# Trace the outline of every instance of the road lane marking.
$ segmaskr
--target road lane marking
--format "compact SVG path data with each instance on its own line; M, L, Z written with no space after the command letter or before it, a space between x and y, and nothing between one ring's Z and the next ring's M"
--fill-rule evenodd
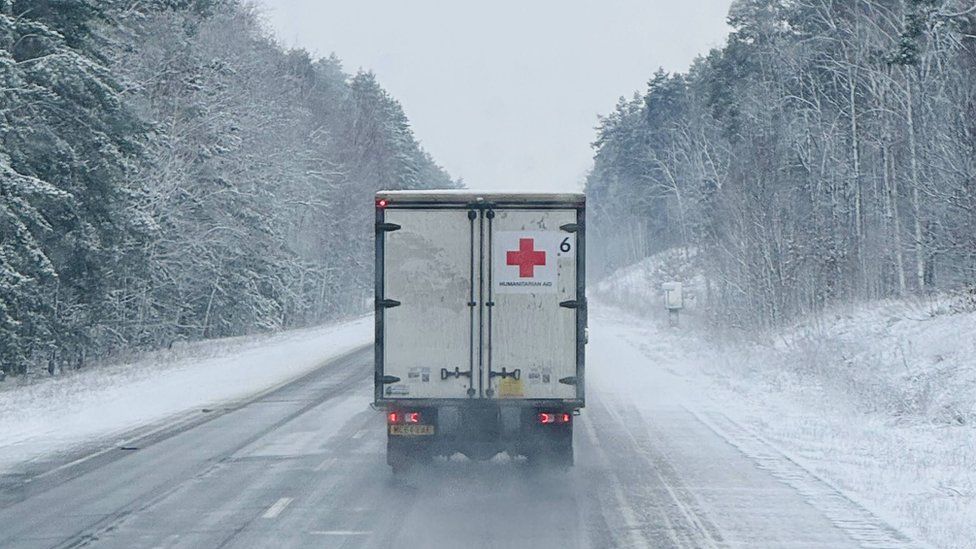
M628 422L619 414L617 410L606 404L601 404L607 413L613 418L626 434L645 462L657 478L688 523L698 532L700 539L695 540L696 546L703 546L711 548L716 548L720 545L712 536L709 530L702 521L695 510L678 494L671 482L662 474L661 469L655 461L647 456L647 452L635 436ZM644 421L645 429L649 426ZM641 413L635 409L638 414Z
M273 519L280 515L294 499L287 497L282 497L267 509L263 516L266 519Z
M314 471L323 471L332 468L336 463L338 459L334 457L330 457L322 461L319 465L315 467Z
M180 538L180 534L173 534L168 536L162 544L154 546L152 549L164 549L167 547L172 547L178 542Z
M334 536L357 536L370 535L373 533L370 531L344 530L331 530L325 531L318 530L314 531L310 531L309 534L313 535Z
M603 462L607 465L606 471L611 484L614 497L630 536L630 547L641 549L650 549L651 546L641 530L641 525L637 518L637 514L624 495L620 480L613 471L608 456L600 444L594 426L588 415L584 415L583 423L594 448ZM679 540L672 535L672 539L676 546L681 546ZM669 530L669 535L673 533Z
M361 430L357 432L351 437L354 439L359 439L363 437L366 433L366 431L365 430Z
M136 442L145 440L169 429L179 429L182 425L191 423L198 418L197 412L193 411L172 421L118 443L61 465L32 477L27 481L39 480L69 468L74 467L92 459L102 456L110 452L116 451L121 447L128 447L133 446Z

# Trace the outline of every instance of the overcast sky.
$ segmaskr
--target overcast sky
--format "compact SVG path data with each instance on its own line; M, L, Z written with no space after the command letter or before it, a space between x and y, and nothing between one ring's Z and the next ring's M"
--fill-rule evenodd
M722 44L728 31L725 19L731 0L494 0L490 1L432 0L260 0L267 20L285 46L300 46L320 56L337 53L349 73L361 68L374 70L380 83L402 104L422 145L455 177L463 177L468 187L486 189L578 190L591 163L597 115L609 113L619 97L642 89L658 66L670 71L684 70L696 56Z

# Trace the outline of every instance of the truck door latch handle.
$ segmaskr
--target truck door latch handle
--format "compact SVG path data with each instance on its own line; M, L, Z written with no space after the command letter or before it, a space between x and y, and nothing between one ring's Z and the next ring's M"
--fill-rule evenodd
M458 379L461 377L471 377L471 371L460 371L458 367L455 367L454 371L451 371L445 368L442 368L440 374L440 380L446 380L453 377L453 378Z
M498 377L505 378L511 378L515 380L519 380L521 375L521 370L517 368L510 372L508 372L504 366L500 372L492 371L488 374L490 378Z

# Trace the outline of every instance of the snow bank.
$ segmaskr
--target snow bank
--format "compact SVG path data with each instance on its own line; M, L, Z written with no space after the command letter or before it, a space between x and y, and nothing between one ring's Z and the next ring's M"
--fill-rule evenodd
M976 425L976 312L957 306L959 300L938 296L930 301L887 301L839 310L805 320L777 333L773 349L764 353L776 359L780 367L820 385L824 391L832 393L865 412L876 412L900 423L942 426L961 425Z
M670 392L689 382L695 389L688 402L703 401L723 411L805 467L904 532L939 547L970 548L976 538L976 308L960 299L940 297L920 302L904 300L852 305L810 318L772 333L717 337L694 329L669 329L661 318L635 317L596 302L590 330L611 329L645 357L628 381L636 390L649 391L648 385L670 379L662 370L683 381ZM647 265L611 277L618 282L634 278L633 272L647 272Z
M773 334L773 345L742 344L727 346L703 372L726 389L724 399L738 399L737 416L794 457L799 462L873 508L897 527L939 547L970 548L976 538L976 341L976 313L945 305L950 301L942 298L926 303L891 301L863 305L819 316Z
M373 337L373 318L368 317L333 325L286 332L272 336L215 341L185 349L156 353L138 362L87 370L24 385L14 385L8 380L0 392L0 473L20 463L100 438L108 437L193 410L243 398L314 370L327 360L368 343Z

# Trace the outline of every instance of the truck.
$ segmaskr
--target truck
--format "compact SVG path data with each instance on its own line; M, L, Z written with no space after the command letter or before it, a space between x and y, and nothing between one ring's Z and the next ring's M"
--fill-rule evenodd
M459 453L476 460L485 460L503 452L534 465L564 469L573 465L573 425L585 403L585 347L587 335L587 304L585 294L585 196L580 193L518 193L437 190L429 191L381 191L375 194L375 364L374 407L386 413L387 461L397 475L437 456L452 456Z

